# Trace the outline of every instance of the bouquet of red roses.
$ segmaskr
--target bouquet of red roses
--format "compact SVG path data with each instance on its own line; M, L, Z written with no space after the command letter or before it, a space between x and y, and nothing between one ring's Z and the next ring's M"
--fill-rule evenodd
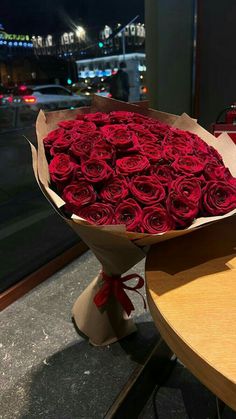
M42 189L49 199L59 209L61 214L93 251L102 264L103 271L78 299L73 310L75 320L81 330L91 338L94 343L106 343L133 331L132 323L124 317L123 310L129 315L134 308L124 289L132 289L137 292L143 284L143 279L137 276L138 282L134 287L127 286L126 282L136 276L121 277L124 272L145 256L143 246L185 234L197 227L236 213L236 181L232 158L236 156L236 147L228 138L217 140L204 130L188 116L177 117L102 98L96 98L92 108L81 108L80 110L57 112L39 116L37 123L38 143L38 157L34 159L35 174ZM215 144L218 144L221 154L216 149Z

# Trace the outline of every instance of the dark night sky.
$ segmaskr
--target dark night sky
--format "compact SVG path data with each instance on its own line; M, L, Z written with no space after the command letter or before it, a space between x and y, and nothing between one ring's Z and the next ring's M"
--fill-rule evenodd
M8 33L15 33L44 34L63 31L70 28L71 19L76 24L88 26L99 27L105 24L111 24L114 22L126 23L139 13L141 22L144 20L144 0L0 0L0 22Z

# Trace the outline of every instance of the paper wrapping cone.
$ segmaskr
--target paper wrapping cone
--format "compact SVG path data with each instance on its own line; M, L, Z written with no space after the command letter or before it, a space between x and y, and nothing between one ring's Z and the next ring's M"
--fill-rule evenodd
M124 225L95 226L75 215L70 219L66 219L60 209L65 203L50 187L50 181L47 162L42 139L52 130L56 128L59 121L69 119L74 119L78 113L84 113L98 111L126 110L143 114L159 120L175 127L193 132L200 136L204 141L219 151L225 164L230 170L233 176L236 176L236 146L225 133L217 139L205 130L194 120L185 114L178 116L149 109L144 106L139 106L96 96L91 107L46 113L40 112L36 124L38 144L38 151L31 145L32 151L34 172L38 183L42 191L54 208L84 241L91 249L102 265L104 271L109 275L122 274L143 258L145 254L145 247L149 245L191 233L208 224L236 214L236 209L223 216L213 217L204 217L196 219L191 226L184 230L170 231L163 234L148 234L127 232ZM114 319L119 312L120 320L122 325L122 315L119 305L113 310L107 311L109 323L106 316L98 316L97 308L91 308L94 303L92 298L94 287L90 286L83 292L83 298L79 297L74 307L75 320L80 319L78 325L79 329L90 337L92 341L100 344L117 340L117 333L108 325L114 323ZM103 338L100 338L99 333L106 329L108 333L103 333ZM95 316L100 324L98 328L94 320ZM83 310L83 304L90 310ZM114 306L114 301L109 304Z
M100 310L94 303L93 299L101 287L102 281L101 275L98 275L82 293L78 298L73 306L72 313L74 320L79 330L89 337L89 342L96 346L101 346L113 343L136 331L137 329L132 319L128 317L119 303L114 297L111 297L108 302L105 309ZM93 320L91 323L91 317Z

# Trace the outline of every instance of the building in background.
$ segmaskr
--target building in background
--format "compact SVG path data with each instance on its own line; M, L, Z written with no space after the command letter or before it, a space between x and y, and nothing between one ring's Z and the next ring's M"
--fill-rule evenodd
M30 78L33 72L28 64L28 59L34 55L33 44L31 40L31 36L28 34L10 34L6 32L0 23L0 83L7 85L12 84L15 80L19 80L26 75Z
M113 55L104 57L100 57L87 59L83 59L76 61L78 74L78 78L79 82L89 85L97 84L107 82L109 86L109 78L113 75L118 71L119 65L124 59L123 53L118 55ZM135 101L139 100L142 94L141 88L145 82L146 65L145 62L145 53L127 53L125 57L127 68L126 70L129 76L130 92L129 101Z
M33 36L32 40L34 52L37 56L44 55L55 55L61 58L63 57L67 58L71 57L77 60L81 58L89 57L93 58L99 56L103 56L117 54L122 51L123 46L122 41L122 34L118 32L122 25L119 23L113 27L107 25L96 33L92 28L87 28L79 26L73 31L66 32L62 34L50 34L46 36ZM144 24L138 23L134 23L125 27L125 48L127 52L144 52L145 44L145 29Z
M145 42L145 28L143 23L133 23L125 27L123 39L120 32L121 24L119 23L113 26L106 25L98 31L93 28L89 28L78 26L72 31L68 31L63 33L49 34L45 36L35 35L8 34L1 25L0 28L0 83L7 85L11 85L18 84L23 82L33 84L38 83L55 82L65 84L69 81L72 85L82 79L80 69L84 60L88 60L86 66L86 71L93 71L98 62L94 61L100 57L104 59L99 62L98 69L96 76L101 78L105 75L104 71L106 70L106 77L117 68L113 56L119 56L117 62L121 61L121 55L123 54L122 60L127 60L127 64L131 82L131 91L134 91L134 79L137 86L141 75L139 70L140 66L140 60L144 61L144 56L137 58L137 54L144 54ZM130 54L136 54L136 58L131 58ZM102 74L100 70L104 70ZM87 75L84 79L88 79Z

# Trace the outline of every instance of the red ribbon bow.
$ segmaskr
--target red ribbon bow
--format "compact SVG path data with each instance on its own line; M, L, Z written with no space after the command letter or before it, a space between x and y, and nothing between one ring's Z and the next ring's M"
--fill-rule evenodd
M107 303L109 298L112 293L120 303L126 312L129 317L131 311L135 310L133 304L128 296L124 290L129 290L134 291L140 295L143 300L145 310L146 308L146 303L143 296L138 290L143 287L144 283L144 279L140 275L136 274L132 274L121 277L120 275L114 276L109 276L104 272L102 272L102 276L104 283L94 298L94 302L98 308L103 307ZM124 283L134 278L139 280L135 286L128 286Z

